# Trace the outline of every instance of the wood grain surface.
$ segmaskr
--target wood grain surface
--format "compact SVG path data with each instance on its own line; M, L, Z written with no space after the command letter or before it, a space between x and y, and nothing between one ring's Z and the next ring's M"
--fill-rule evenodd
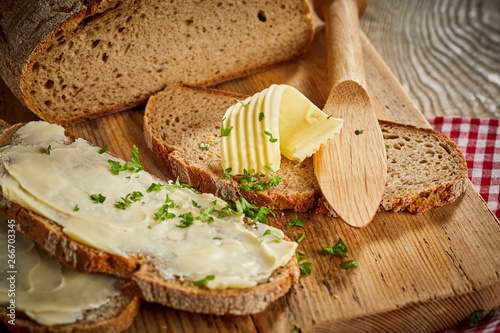
M494 0L414 0L410 1L388 0L371 0L362 21L362 28L421 111L426 116L463 116L485 118L500 118L500 1Z
M304 231L307 237L299 246L313 263L311 275L302 277L289 294L274 303L264 312L250 316L219 316L201 315L178 311L146 302L128 332L291 332L296 322L306 331L325 332L364 332L368 331L433 332L458 325L472 311L482 308L487 311L500 304L500 224L469 182L466 193L453 204L418 215L386 212L377 214L373 222L363 229L351 228L338 220L309 213L298 214L307 221L305 228L290 227L287 223L294 215L293 211L280 213L271 223L280 228L292 239L298 239ZM249 94L262 90L272 83L285 83L295 86L320 107L324 104L329 92L326 64L325 32L320 26L309 52L299 60L255 75L221 84L217 88ZM142 133L142 120L143 110L139 108L81 123L67 128L74 134L101 146L108 144L110 151L128 160L134 143L139 147L141 161L149 172L164 178L170 177L169 171L145 146ZM421 126L429 125L365 36L363 45L368 91L378 117ZM12 123L34 119L33 115L17 102L4 86L0 84L0 117ZM352 270L339 269L340 259L321 254L322 245L333 245L340 236L348 244L350 258L359 261L359 267ZM437 101L444 104L440 90L436 93L422 85L424 96L435 96L428 99L413 96L418 103L429 102L434 111L424 110L426 115L447 114L433 107ZM455 109L465 113L471 106L470 117L479 114L494 116L487 107L478 104L478 111L473 111L474 104L460 105L459 99L449 98ZM371 1L363 25L373 25L370 6L387 6L381 1ZM405 70L420 78L421 73L432 73L424 61L421 70ZM488 85L487 79L477 82L490 86L492 100L498 97L498 85ZM443 2L436 15L453 7L461 1L452 3ZM433 8L433 1L412 1L412 5ZM402 76L404 82L419 82L410 76ZM401 54L392 54L395 63L400 63ZM406 17L418 16L415 10ZM448 84L458 84L453 77ZM399 53L407 49L400 45ZM400 28L408 23L400 22Z

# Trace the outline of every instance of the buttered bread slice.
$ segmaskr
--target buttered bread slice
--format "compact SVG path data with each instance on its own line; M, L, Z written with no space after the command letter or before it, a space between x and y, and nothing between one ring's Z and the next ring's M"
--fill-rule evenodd
M235 102L234 98L245 101L248 96L226 91L198 88L181 85L173 85L149 99L144 117L144 134L147 146L168 164L174 175L179 176L181 181L200 188L203 192L210 192L222 197L238 198L242 196L252 203L272 209L292 209L299 211L316 210L323 213L332 213L323 199L314 174L312 158L306 158L299 163L282 156L280 169L261 177L259 175L227 177L219 150L221 123L225 113ZM445 136L431 129L418 127L386 121L379 121L387 150L388 168L388 179L379 210L406 211L417 213L452 202L463 193L467 179L467 167L463 155L454 143ZM269 184L274 186L256 186L260 184ZM253 188L247 185L252 182ZM276 178L279 182L271 182Z
M0 215L0 259L1 267L8 268L7 276L0 281L0 319L8 329L14 331L21 328L28 331L47 332L77 331L82 332L98 331L103 332L119 332L126 329L132 322L139 309L140 300L128 294L127 289L130 284L125 280L102 274L91 274L79 273L61 264L59 260L38 246L29 238L14 230L15 220L8 220L4 215Z
M62 127L42 122L34 122L12 128L3 135L4 141L0 153L2 163L0 182L3 197L1 209L11 216L17 215L18 228L68 264L80 270L105 272L130 278L136 283L139 294L146 300L189 311L214 314L247 314L261 311L271 302L288 291L299 275L295 255L296 243L288 241L280 230L245 217L241 204L232 205L209 194L201 194L180 183L165 183L145 172L139 162L137 148L129 162L118 159L81 139L71 140L66 136Z

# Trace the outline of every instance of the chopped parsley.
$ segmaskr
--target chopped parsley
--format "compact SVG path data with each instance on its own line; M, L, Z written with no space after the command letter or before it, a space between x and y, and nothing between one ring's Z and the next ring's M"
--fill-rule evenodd
M297 241L297 243L299 243L305 239L305 233L304 231Z
M99 150L98 151L99 154L102 154L106 152L108 148L108 146L106 145Z
M385 144L385 148L387 149L391 147L387 144Z
M294 324L294 328L292 332L293 333L299 333L301 329L300 325L296 323Z
M46 147L46 152L44 152L48 155L50 155L51 151L51 145L48 145L47 149Z
M224 170L225 176L228 180L229 179L233 176L231 174L232 168L228 168ZM224 176L220 177L223 178L224 178Z
M281 179L278 175L274 177L265 182L258 182L259 178L254 175L250 175L246 169L244 169L244 175L240 177L240 181L243 185L240 186L240 190L241 189L248 192L253 192L257 191L260 192L266 190L270 186L277 186ZM261 177L263 176L261 173Z
M347 257L347 252L349 252L349 251L346 245L340 237L336 243L333 247L327 247L323 246L323 254L330 254L336 256L334 255L345 257Z
M242 197L240 199L235 201L234 203L230 203L225 206L222 210L227 210L231 214L239 216L243 215L253 220L266 224L268 224L267 215L270 214L274 217L275 215L269 208L265 207L259 207L253 204L251 204Z
M209 162L208 167L212 167L214 166L210 163Z
M281 236L276 232L270 229L269 229L265 231L262 236L259 237L259 241L261 242L263 241L265 236L268 235L274 236L276 238L276 242L280 243L283 239L283 237Z
M297 215L295 215L295 217L287 223L291 226L304 227L305 225L305 221L301 218L297 217Z
M312 271L312 262L310 261L306 261L301 263L300 260L305 259L306 257L305 253L302 251L298 251L297 249L296 253L296 257L298 264L300 270L302 274L306 275L310 275Z
M355 134L358 135L363 133L364 131L364 129L357 129L356 131L355 129Z
M119 161L108 160L109 165L110 163L111 170L113 174L117 175L120 173L119 172L128 170L136 172L136 173L140 171L144 170L144 168L140 163L138 156L139 152L137 147L133 144L133 150L132 154L131 161L127 162L125 162L123 166L121 165Z
M207 149L207 151L210 147L210 144L201 142L199 145L200 148L203 149Z
M220 137L224 137L229 135L229 134L233 128L233 126L229 126L228 128L224 128L223 123L226 118L223 118L222 122L221 123L221 132Z
M307 262L299 263L299 268L302 274L306 275L310 275L312 271L312 262L310 261L305 261Z
M215 276L213 275L209 275L204 278L204 279L194 282L194 285L198 286L202 285L206 285L208 281L214 280L215 278Z
M220 240L223 238L219 237L213 237L214 240Z
M147 227L148 229L152 229L151 225L148 225Z
M148 189L145 191L148 193L150 193L154 191L160 191L161 189L161 187L165 186L163 185L159 183L152 183Z
M273 168L269 167L271 166L265 165L265 168L271 171L272 172L274 172Z
M195 201L193 200L191 200L194 207L199 208L203 207Z
M279 141L275 138L274 139L272 133L268 132L269 131L264 131L265 134L270 137L269 141L272 143Z
M93 200L97 203L103 203L105 201L106 197L105 197L101 194L91 194L90 196L92 200Z
M182 218L179 225L177 223L176 226L182 228L186 228L192 225L194 220L193 216L191 212L187 213L178 215Z
M77 203L73 209L74 212L75 210L75 212L80 210L80 207L79 209L78 205Z
M234 191L233 190L229 191L225 196L224 199L225 201L229 200L229 196L230 197L233 192L234 194Z
M179 178L178 176L176 179L176 182L174 184L168 185L172 188L186 188L190 189L193 193L197 193L199 192L188 184L182 183L180 183Z
M243 106L246 107L249 105L250 101L245 104L244 102L234 97L231 97Z
M143 198L143 194L139 191L135 191L133 192L128 194L124 197L121 197L122 201L116 201L115 203L115 207L124 210L128 207L134 202L135 202L139 201L142 196Z
M270 186L277 186L279 183L281 179L280 177L276 175L276 176L272 178L265 182Z
M264 113L260 112L259 115L259 122L261 122L264 118Z
M170 199L168 194L167 193L165 203L155 214L155 215L160 221L164 221L166 219L171 219L177 216L173 213L168 212L169 207L170 208L179 208L180 206L176 204L175 203L171 198Z
M329 115L328 114L327 119L330 119L332 116L333 115Z
M215 145L219 143L216 141L211 141L211 145Z
M209 207L205 208L205 210L200 215L196 217L197 220L201 220L203 222L214 222L214 218L211 216L209 216L209 214L214 212L218 213L222 213L216 209L215 208L216 203L217 205L217 200L214 200ZM220 216L224 217L223 214Z
M480 324L480 322L486 317L483 317L484 309L479 309L475 311L474 311L470 314L467 316L467 320L473 325L476 326Z
M351 260L340 263L340 267L343 269L350 269L354 268L358 266L358 262L355 260Z

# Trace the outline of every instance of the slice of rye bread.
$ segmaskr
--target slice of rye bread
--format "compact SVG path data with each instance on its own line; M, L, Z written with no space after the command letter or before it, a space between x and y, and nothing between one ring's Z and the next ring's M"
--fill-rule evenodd
M101 272L132 279L134 294L147 301L162 304L180 310L200 313L220 315L242 315L261 312L272 302L287 293L293 284L297 283L300 275L297 260L293 258L285 265L274 271L268 280L260 282L254 288L215 290L211 290L203 286L196 286L193 281L182 281L178 279L166 280L160 276L153 263L157 258L151 258L144 254L136 254L126 258L89 247L65 235L60 225L17 204L9 201L0 192L0 211L16 221L16 229L22 232L59 259L65 264L81 272ZM0 147L10 144L15 143L17 139L14 132L24 124L18 124L7 128L0 136ZM69 140L73 140L72 136L67 134ZM161 184L166 183L158 179Z
M7 1L0 1L0 74L14 94L43 120L64 125L145 104L150 95L173 83L185 83L204 86L243 76L298 57L303 54L313 38L315 23L307 0L270 1L264 0L241 1L127 0L55 0L49 1L17 0L14 7Z
M16 332L58 333L81 332L105 332L109 333L122 332L130 326L139 310L140 300L137 296L132 296L127 289L130 283L124 280L121 280L117 282L124 291L122 294L113 297L105 304L95 309L84 311L83 318L73 323L53 325L48 326L40 324L30 318L18 308L15 315L15 326L8 323L11 319L8 315L8 309L5 307L0 307L0 320L10 332Z
M226 178L221 166L219 146L214 142L219 142L221 120L227 108L235 103L234 97L244 100L247 96L225 91L191 87L184 85L173 85L151 97L147 104L144 119L144 134L148 147L169 165L174 175L179 177L180 181L221 197L228 196L232 201L242 196L250 202L273 209L293 209L298 212L314 209L320 213L335 215L322 196L314 174L312 158L306 158L303 162L297 163L282 157L281 169L262 180L278 175L281 179L280 183L261 192L248 192L240 189L240 177ZM456 145L445 136L431 129L379 120L387 149L388 175L386 186L379 210L406 211L417 213L452 202L464 192L467 178L467 167L463 155ZM201 142L210 144L209 149L199 147Z

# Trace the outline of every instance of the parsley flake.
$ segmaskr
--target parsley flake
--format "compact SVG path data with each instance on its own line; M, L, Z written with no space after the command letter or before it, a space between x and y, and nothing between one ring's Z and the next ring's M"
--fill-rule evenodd
M308 261L300 263L300 260L305 259L306 257L305 253L302 251L298 251L297 249L296 254L296 259L298 263L299 268L302 274L306 275L310 275L312 271L312 262L310 261Z
M139 191L135 191L133 192L128 194L124 197L121 197L122 201L116 201L115 203L115 207L124 210L128 207L134 202L135 202L139 201L142 196L143 198L143 194Z
M276 238L276 242L280 243L283 239L283 237L281 236L276 232L273 230L269 229L265 231L262 236L259 237L259 241L261 242L263 241L265 236L268 235L274 236Z
M229 191L225 196L224 199L225 201L229 200L229 196L230 197L233 192L234 194L234 191L233 190Z
M207 151L210 147L210 144L201 142L199 145L199 147L202 149L206 149Z
M297 217L297 215L295 215L295 217L287 223L291 226L304 227L305 225L305 221L301 218Z
M261 122L264 118L264 113L260 112L259 115L259 122Z
M354 268L358 266L358 262L355 260L351 260L340 263L340 267L343 269L350 269Z
M93 200L97 203L103 203L105 201L106 197L102 196L102 194L91 194L90 196L92 200Z
M294 329L293 329L292 333L296 333L300 332L301 328L299 324L295 323L294 325Z
M333 247L327 247L323 246L323 254L329 254L338 256L347 257L347 252L349 252L349 251L346 245L340 237Z
M114 161L110 159L108 161L109 165L110 163L111 170L113 174L117 175L120 173L119 172L128 170L136 172L136 173L140 171L144 170L144 168L140 163L138 156L139 152L137 147L133 144L133 150L132 154L131 161L127 162L125 162L123 166L121 165L119 161Z
M364 131L364 129L357 129L356 131L355 129L355 134L358 135L363 133Z
M268 132L269 131L264 131L265 134L270 137L269 141L272 143L279 141L275 138L274 139L272 133Z
M203 207L195 201L193 200L191 200L194 207L199 208Z
M274 172L273 168L267 165L265 165L265 168L271 171L272 172Z
M387 144L385 144L385 148L388 149L391 147Z
M327 119L330 119L332 116L333 115L329 115L328 114Z
M74 212L75 210L75 212L80 210L80 207L79 209L78 205L77 203L73 209Z
M204 279L194 282L194 285L198 286L202 285L206 285L208 281L214 280L215 278L215 276L213 275L207 275Z
M99 150L98 151L99 154L102 154L106 152L108 148L108 146L106 145Z
M297 243L299 243L305 239L305 233L304 231L297 241Z
M228 180L229 179L233 176L231 174L232 168L228 168L224 170L225 176ZM223 178L224 178L224 176L220 177Z
M229 126L228 128L224 128L223 123L226 118L223 118L222 122L221 123L221 132L220 137L224 137L229 135L229 134L233 128L233 126Z
M243 106L246 107L249 105L250 101L245 104L244 101L242 101L234 97L231 97Z
M162 189L160 188L164 186L165 185L158 183L152 183L148 189L145 191L148 193L150 193L154 191L159 191Z
M44 152L48 155L50 155L51 151L51 145L48 145L47 149L46 147L46 152Z
M193 216L191 212L185 214L181 214L178 216L182 218L179 225L176 224L176 226L182 228L186 228L192 225L194 220Z

